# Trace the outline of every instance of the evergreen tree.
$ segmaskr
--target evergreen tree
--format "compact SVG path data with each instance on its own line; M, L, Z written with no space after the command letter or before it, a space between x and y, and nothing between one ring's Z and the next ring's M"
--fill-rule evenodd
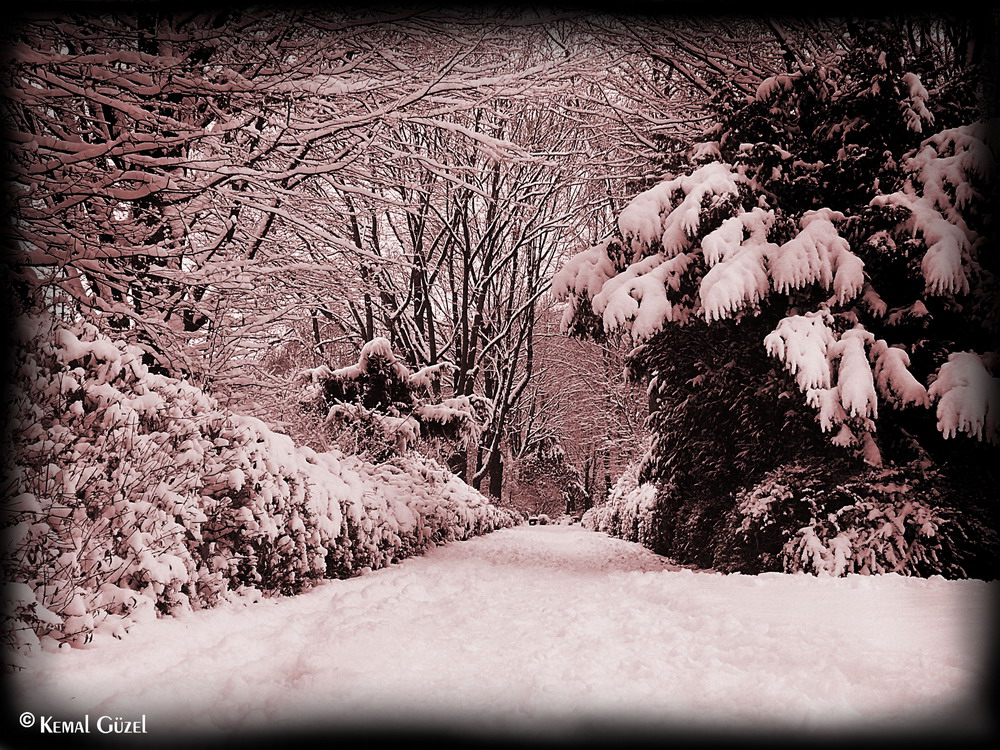
M797 62L790 72L763 80L751 98L722 92L714 103L720 123L685 153L664 158L665 179L640 193L620 214L616 234L571 259L554 279L554 290L568 301L564 327L580 334L625 327L639 345L631 357L632 372L650 380L650 427L655 437L642 465L641 480L658 483L659 551L699 564L758 569L765 557L769 565L843 572L862 569L860 546L924 544L936 553L894 557L883 565L906 572L968 572L954 561L960 558L974 568L989 556L980 543L956 543L986 506L1000 431L995 302L997 255L990 219L998 139L973 106L973 68L943 70L910 53L886 24L856 28L856 46L829 64ZM793 472L780 502L798 506L797 512L747 515L734 494L794 465L813 465L827 490L802 497L803 474ZM803 541L825 515L867 503L867 519L906 505L925 507L880 537L859 534L861 513L841 513L844 522L812 536L814 554L804 554ZM784 525L763 551L753 525L780 519ZM841 492L844 481L873 488L864 496ZM916 537L910 527L923 517Z
M477 437L490 407L486 399L473 395L440 399L440 377L455 368L449 363L435 364L412 371L396 357L387 339L377 337L361 348L358 363L337 369L322 366L301 371L299 379L305 386L301 399L306 410L319 409L325 416L325 422L330 429L351 441L348 452L365 456L375 461L384 461L414 447L418 440L439 441L462 445Z

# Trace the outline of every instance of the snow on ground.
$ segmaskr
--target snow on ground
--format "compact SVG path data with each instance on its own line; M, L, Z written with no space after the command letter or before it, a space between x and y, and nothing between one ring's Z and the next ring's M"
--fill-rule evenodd
M485 733L551 733L604 723L635 727L820 732L843 729L909 730L928 724L984 729L991 719L978 704L990 664L987 651L995 583L884 577L817 578L809 575L725 575L679 568L636 544L572 526L520 526L433 549L425 555L350 580L330 581L303 595L221 607L136 625L122 641L105 638L86 648L33 654L27 669L10 678L18 711L50 712L64 718L146 715L150 738L186 729L212 736L216 730L292 731L310 728L444 726Z

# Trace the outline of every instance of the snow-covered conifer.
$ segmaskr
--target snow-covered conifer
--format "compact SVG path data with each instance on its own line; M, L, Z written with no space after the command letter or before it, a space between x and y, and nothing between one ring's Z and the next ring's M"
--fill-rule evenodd
M319 408L329 425L346 425L357 453L366 455L378 461L407 452L421 440L444 440L463 445L476 438L488 413L489 403L482 397L458 395L441 399L441 378L454 370L454 366L446 362L430 365L413 371L395 355L388 340L380 336L362 346L357 363L334 369L325 365L300 371L297 378L303 387L301 399L305 408Z
M665 173L620 212L616 233L567 262L554 278L553 289L567 304L563 329L577 333L603 328L628 331L636 345L631 368L652 381L650 425L655 435L640 472L643 479L669 481L678 497L671 529L708 512L709 492L733 492L731 482L750 487L768 470L805 454L856 457L859 472L908 463L969 465L996 443L1000 382L996 368L997 250L988 219L998 148L994 125L981 121L956 84L903 46L888 25L854 27L855 41L837 60L795 61L789 70L761 81L753 95L718 95L719 120L681 159L674 154L664 161ZM823 553L838 573L850 568L829 545ZM968 502L958 491L948 502ZM967 68L948 75L971 76Z

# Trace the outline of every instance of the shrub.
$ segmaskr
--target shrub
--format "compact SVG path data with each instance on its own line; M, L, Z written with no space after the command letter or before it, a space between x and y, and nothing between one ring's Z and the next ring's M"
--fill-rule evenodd
M657 494L657 486L647 483L638 483L639 465L632 465L618 478L605 503L592 507L585 512L581 519L581 524L586 528L646 545L655 549L657 526L655 513Z
M120 637L138 619L211 606L234 595L296 594L327 575L346 576L418 553L429 546L516 524L514 513L499 509L440 466L415 455L380 466L333 451L321 453L295 443L258 419L230 413L197 387L148 371L138 348L109 340L90 324L64 325L49 317L25 317L16 330L15 377L6 417L12 451L5 458L4 565L10 584L5 586L5 643L31 647L48 638L78 646L99 633Z
M950 490L939 471L915 465L850 474L816 463L783 466L755 486L736 495L735 523L739 530L729 541L735 549L753 550L745 558L759 557L761 569L829 575L894 573L924 576L938 574L950 577L995 577L988 563L997 553L997 536L980 514L962 513L942 501Z

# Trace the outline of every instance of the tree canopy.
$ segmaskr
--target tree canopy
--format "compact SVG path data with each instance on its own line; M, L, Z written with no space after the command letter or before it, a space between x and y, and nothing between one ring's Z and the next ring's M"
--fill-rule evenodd
M19 314L47 314L139 349L150 372L187 381L232 408L324 445L316 419L380 414L407 424L421 404L482 404L464 442L438 446L453 471L496 498L543 465L555 465L591 499L609 494L612 476L641 460L639 479L681 485L674 494L734 493L807 453L872 467L931 465L955 475L996 441L996 251L990 214L997 140L990 124L995 16L717 17L559 9L209 8L199 11L129 6L66 14L24 13L5 30L3 114L8 168L7 276ZM303 372L325 390L321 418L293 398ZM595 337L596 343L557 341L551 324L560 311L567 330ZM401 375L376 398L368 365ZM433 370L438 376L415 400L408 377ZM647 396L622 382L623 365L648 384ZM651 412L644 427L635 416L646 400ZM344 376L353 361L365 377Z
M689 523L699 528L698 561L713 564L709 538L726 524L726 500L739 487L751 488L768 473L819 456L847 464L855 458L885 472L905 465L915 477L943 471L956 485L924 496L930 505L961 506L983 501L993 480L985 459L999 442L1000 386L996 345L997 251L991 212L996 196L993 179L1000 140L976 91L977 69L958 46L944 63L925 46L908 46L897 24L851 27L852 44L835 56L817 60L789 54L787 70L763 79L751 94L724 90L712 99L720 120L684 151L668 153L659 161L665 174L625 205L610 236L570 259L554 278L554 292L567 301L563 326L584 335L623 328L639 346L631 355L632 370L650 380L652 445L643 460L641 477L667 483L663 502L678 503L661 522L671 530ZM895 484L883 502L903 502ZM682 554L679 531L666 551ZM818 506L813 521L838 506ZM943 33L932 23L925 32Z

